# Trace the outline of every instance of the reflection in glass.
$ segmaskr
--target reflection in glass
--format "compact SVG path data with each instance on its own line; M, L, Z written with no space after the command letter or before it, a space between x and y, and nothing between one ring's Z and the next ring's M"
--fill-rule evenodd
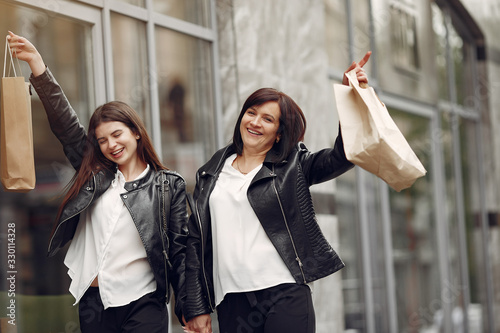
M446 191L445 202L446 215L449 229L448 231L449 237L448 256L449 267L451 272L450 276L451 280L446 284L450 292L447 300L451 303L454 319L454 332L462 330L463 326L464 310L464 293L467 284L463 281L461 273L460 243L459 231L461 226L458 222L458 210L464 207L457 207L457 197L458 193L456 187L456 176L454 161L454 148L453 131L458 131L458 121L456 117L446 112L441 112L441 122L442 126L441 133L441 143L443 148L444 160L443 158L445 173L445 187Z
M392 59L395 65L405 69L416 70L420 69L420 60L418 54L417 34L416 21L416 17L412 10L409 10L400 5L398 6L391 6L390 10L391 14L391 31Z
M477 108L478 106L473 103L473 95L472 64L472 51L470 45L463 40L458 34L454 27L450 27L450 32L449 37L454 71L456 95L456 103L467 106Z
M4 270L0 276L4 277L7 257L5 242L8 223L14 223L16 232L16 327L18 332L64 332L68 328L78 328L77 310L73 305L74 299L69 293L69 278L63 262L65 251L61 251L51 258L47 258L48 240L61 198L64 187L75 172L64 156L61 145L51 132L44 109L34 90L31 98L32 110L35 162L37 182L35 189L27 194L7 193L0 189L0 265ZM61 85L84 126L87 126L90 112L95 108L92 86L93 78L89 76L93 69L88 57L90 41L90 26L62 17L50 12L24 8L19 5L12 6L0 1L0 30L6 32L10 30L29 39L37 48L42 55L45 62ZM0 281L0 307L5 310L9 299L7 295L7 280L3 278ZM27 80L31 72L27 64L21 62L22 72ZM5 317L5 311L0 317Z
M393 246L393 258L396 283L397 313L399 328L401 332L422 332L435 326L434 320L437 313L441 309L440 296L440 282L438 264L436 257L437 250L436 239L436 225L434 215L434 209L431 177L429 173L424 177L420 178L408 189L399 192L389 191ZM431 170L431 153L432 149L429 119L424 118L398 111L390 110L391 115L401 131L427 170Z
M483 332L487 318L487 310L486 287L484 283L485 278L483 273L485 263L482 248L484 240L482 236L481 226L482 222L480 202L479 187L480 182L478 178L479 170L479 163L470 163L478 159L476 135L477 125L475 122L467 120L460 120L459 127L460 135L461 161L463 184L465 218L466 222L466 231L468 260L470 295L470 303L468 311L468 317L470 332Z
M157 28L156 33L158 80L158 93L160 101L160 111L162 146L163 161L170 168L179 172L184 176L189 187L193 187L195 183L195 173L214 151L215 141L214 129L215 125L211 62L211 44L205 41L163 28Z
M349 269L344 269L340 271L342 275L343 298L344 304L344 321L346 330L352 329L361 332L366 331L366 322L363 277L362 272L360 231L359 229L358 202L356 194L356 174L355 170L351 170L336 179L336 197L337 213L339 224L339 254Z
M115 100L119 100L125 102L138 112L145 124L150 134L151 128L150 111L151 107L150 98L149 76L146 49L146 25L144 22L112 12L111 15L111 26L113 58L113 68L115 92Z
M371 255L369 259L372 282L374 326L376 332L389 332L389 313L387 295L387 286L386 267L387 261L385 257L384 244L386 240L383 233L384 229L382 220L380 186L382 183L378 177L367 172L364 172L365 185L364 190L365 192L367 223L369 243L364 245L369 247L369 252Z
M173 17L206 27L210 27L211 18L210 13L211 13L210 6L210 0L153 0L154 10L159 13Z
M449 93L447 77L448 73L447 66L447 59L446 50L447 46L446 35L447 34L443 14L440 8L435 4L431 2L432 14L432 23L434 34L436 53L435 63L437 68L437 74L439 94L439 98L445 100L449 100Z
M478 108L474 101L472 73L472 66L473 52L470 44L465 41L459 34L453 25L448 23L453 21L446 19L438 5L432 4L433 24L433 28L435 36L436 54L436 64L438 72L439 86L439 98L473 108ZM453 96L449 92L450 89L448 79L451 74L454 77ZM446 51L448 46L450 51L452 73L449 73L448 67L448 59Z

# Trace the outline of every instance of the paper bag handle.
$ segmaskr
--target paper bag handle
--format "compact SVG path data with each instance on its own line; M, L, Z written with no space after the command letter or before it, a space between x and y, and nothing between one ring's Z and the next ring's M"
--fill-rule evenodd
M8 42L8 36L6 36L5 56L4 60L3 77L5 77L5 73L7 58L7 53L8 53L10 57L10 61L12 68L14 72L14 76L18 77L17 76L11 50L10 46ZM22 76L21 66L20 65L19 60L16 55L16 57L17 61L21 75ZM9 70L8 75L10 75L10 69L11 67L9 65ZM15 50L14 53L15 51L17 55L17 53Z
M347 73L346 72L346 76L350 82L355 83L353 82L357 83L358 86L364 89L368 88L369 86L367 82L359 82L355 73L355 69L354 69Z
M352 70L346 74L346 76L351 84L359 86L361 88L365 89L370 87L368 83L364 82L359 82L355 73L355 69ZM376 93L374 92L375 95L384 108L385 106L385 105L380 99Z

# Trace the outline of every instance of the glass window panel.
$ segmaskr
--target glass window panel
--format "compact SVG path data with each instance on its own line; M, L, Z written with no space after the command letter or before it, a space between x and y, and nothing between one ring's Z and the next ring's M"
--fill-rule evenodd
M466 231L469 275L470 297L470 303L468 311L469 326L470 332L483 332L488 325L485 325L487 318L487 305L485 279L485 265L482 246L485 241L482 236L481 223L480 190L478 177L480 164L473 162L478 160L478 149L476 137L477 125L475 122L461 119L459 125L460 133L461 161L463 184L465 217L466 221Z
M371 273L372 285L375 332L389 332L389 312L387 300L387 282L385 266L387 262L385 257L384 244L386 240L383 233L382 217L381 212L380 182L379 178L365 171L365 181L366 179L365 193L366 207L368 219L367 223L369 240L369 248L370 258L369 258Z
M391 17L391 38L392 52L391 54L394 65L406 70L417 70L420 66L420 61L418 56L416 18L413 10L408 10L403 6L395 6L394 4L390 7Z
M472 65L473 57L471 45L458 35L457 31L451 26L449 36L455 79L456 99L455 103L475 108L479 107L474 103L473 82Z
M210 0L154 0L153 3L155 11L165 15L171 16L183 20L206 27L211 27L211 19Z
M359 225L358 202L356 194L356 174L355 170L351 170L336 179L336 203L339 226L339 246L338 250L339 254L349 269L344 269L340 271L342 275L343 300L344 304L344 320L345 330L352 330L362 332L366 330L366 320L361 255L361 246Z
M463 39L459 36L454 28L450 26L449 29L449 40L454 71L456 96L457 100L452 102L456 102L462 104L466 96L464 88L465 88L464 81L465 70L468 66L468 63L465 62L464 45Z
M446 35L446 28L444 20L442 11L436 4L432 3L431 5L432 9L432 24L434 33L436 54L435 62L437 70L438 88L439 94L439 98L446 100L449 100L449 92L447 76L448 75L447 66L447 59L446 50L447 46Z
M441 309L440 292L440 281L438 265L436 258L437 249L436 240L436 225L434 217L434 209L430 171L427 176L420 178L408 189L398 192L390 190L390 206L392 230L394 268L396 283L397 313L400 332L422 332L433 327L434 315ZM425 118L394 110L390 110L391 115L405 137L427 170L431 170L431 157L432 147L431 142L430 121Z
M0 189L0 244L0 266L5 270L7 257L5 244L7 223L14 223L16 231L16 294L14 298L10 298L7 293L8 288L6 278L0 280L0 308L6 309L6 303L15 298L16 304L16 326L18 332L64 332L68 329L74 330L78 328L77 308L73 306L74 299L69 293L69 279L66 268L63 263L65 251L60 251L52 258L46 258L49 237L61 198L63 189L73 175L74 171L63 154L61 145L51 132L43 107L34 89L31 97L36 175L37 179L36 188L27 194L7 193ZM91 27L78 21L73 21L53 13L0 2L0 30L5 32L10 30L29 39L37 48L62 87L84 126L87 126L89 115L95 108L93 90L92 63L88 54L92 54L90 35ZM27 80L31 70L25 63L21 63L23 74Z
M473 56L471 45L462 38L452 24L446 24L452 20L446 20L442 11L437 5L432 4L433 24L433 30L435 35L436 57L436 65L438 73L439 86L439 97L446 100L473 108L477 107L474 102L472 71ZM452 74L454 75L454 96L450 96L449 77ZM448 69L447 44L449 46L453 72L449 73Z
M214 130L215 118L212 65L211 54L211 43L163 28L156 28L157 57L158 61L158 93L160 101L162 148L163 160L166 166L179 172L184 176L189 187L193 187L195 183L195 173L214 151L215 145L215 137Z
M454 317L453 323L454 327L453 331L463 331L464 296L464 292L467 288L462 278L461 271L462 260L466 260L460 256L460 246L459 235L460 225L458 222L458 210L464 207L457 207L457 201L456 176L454 158L454 144L461 144L458 142L453 142L453 130L458 131L458 123L456 118L449 113L443 112L441 115L441 123L442 127L441 134L441 142L443 149L444 159L446 199L445 206L447 214L446 214L449 230L448 262L451 273L450 278L446 285L447 295L447 299L452 305L452 309Z
M414 1L398 0L374 1L374 21L377 57L377 67L379 75L377 79L380 86L384 91L411 99L433 104L437 103L438 99L434 45L435 40L432 31L431 20L426 6L421 5Z
M146 32L146 25L144 22L112 12L111 15L111 25L113 61L113 69L115 92L115 99L126 103L138 112L150 132L151 130L151 123L150 112L151 108L150 97L149 73L147 57Z
M326 49L329 61L329 66L343 73L350 64L348 32L347 15L346 4L345 0L325 0L325 23Z

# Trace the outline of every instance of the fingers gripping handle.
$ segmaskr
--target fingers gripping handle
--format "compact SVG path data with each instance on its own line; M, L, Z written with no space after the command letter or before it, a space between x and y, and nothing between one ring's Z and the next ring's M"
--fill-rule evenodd
M352 85L356 85L364 89L368 88L369 86L367 82L359 82L357 78L356 71L357 70L353 69L346 74L346 76L351 84Z
M5 53L4 60L3 77L5 77L6 66L7 60L7 53L9 54L10 62L9 67L9 71L7 75L10 76L10 68L12 68L15 76L17 77L17 75L13 59L12 54L12 50L11 50L8 38L8 36L6 36L6 40ZM22 77L21 67L20 66L19 59L16 57L20 71ZM15 49L14 52L16 52Z

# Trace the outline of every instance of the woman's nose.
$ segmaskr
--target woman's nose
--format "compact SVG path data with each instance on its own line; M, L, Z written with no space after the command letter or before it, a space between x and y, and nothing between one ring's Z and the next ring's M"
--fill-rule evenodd
M116 141L113 139L108 139L108 146L111 150L112 149L116 146Z
M254 126L259 126L260 124L260 117L257 116L257 117L252 118L251 123Z

